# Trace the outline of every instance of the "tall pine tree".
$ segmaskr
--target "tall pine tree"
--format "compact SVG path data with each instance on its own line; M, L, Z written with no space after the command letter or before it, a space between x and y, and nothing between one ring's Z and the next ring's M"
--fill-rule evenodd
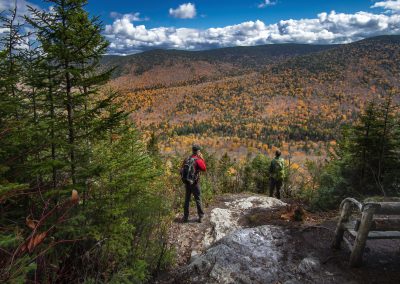
M115 118L102 116L113 100L114 92L109 92L99 96L99 90L107 81L110 77L112 69L100 73L99 62L100 58L106 51L108 44L100 34L101 26L97 18L90 19L88 13L83 9L87 2L83 0L51 0L52 10L48 12L35 9L31 9L32 16L27 20L36 30L39 41L46 56L49 70L56 69L57 73L52 76L51 80L57 81L57 85L52 85L53 100L61 101L63 105L53 106L59 108L52 111L54 115L65 113L63 126L52 130L58 132L65 132L68 139L62 143L58 143L58 152L66 151L69 164L69 183L72 187L81 191L87 190L88 179L96 169L92 167L90 145L95 139L104 137L111 124L116 123Z

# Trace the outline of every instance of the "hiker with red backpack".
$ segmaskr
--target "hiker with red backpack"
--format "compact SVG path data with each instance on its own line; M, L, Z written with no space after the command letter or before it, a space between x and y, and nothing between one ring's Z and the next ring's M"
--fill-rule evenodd
M276 191L276 196L279 200L281 197L280 193L283 182L283 181L285 177L285 162L283 158L281 156L281 152L278 150L276 150L275 155L275 157L271 162L269 170L270 176L270 188L269 193L270 197L273 197L274 191Z
M201 147L198 145L192 145L192 155L184 160L180 172L182 180L185 185L185 191L184 213L183 222L188 222L189 213L189 209L191 196L193 194L196 204L198 216L198 222L201 223L204 215L204 212L202 208L201 198L200 179L200 172L206 171L206 165L203 157L201 151Z

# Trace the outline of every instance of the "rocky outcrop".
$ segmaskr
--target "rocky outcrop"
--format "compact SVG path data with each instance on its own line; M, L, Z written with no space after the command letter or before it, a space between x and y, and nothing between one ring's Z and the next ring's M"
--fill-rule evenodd
M256 208L278 208L287 205L283 202L274 198L263 196L252 196L248 197L244 197L236 200L224 202L221 207L215 208L211 211L210 218L211 227L206 232L203 242L204 246L206 247L212 244L228 234L240 228L239 222L239 218L244 215L250 210Z
M332 251L330 247L337 220L324 218L322 224L318 214L307 212L303 222L297 222L295 218L288 218L294 205L288 206L279 200L261 195L231 194L219 196L207 210L204 222L200 224L196 222L194 211L190 223L180 223L181 216L177 214L177 221L173 223L171 241L177 253L177 265L166 275L157 279L156 283L283 283L287 284L316 283L399 283L398 265L400 257L396 240L388 240L374 246L375 242L368 244L375 251L366 254L365 260L371 264L355 271L348 268L349 251L344 248L339 251Z
M193 254L190 264L183 268L180 272L181 279L193 283L274 283L280 279L282 274L287 274L287 266L282 266L282 262L284 255L282 251L283 244L287 241L287 235L284 229L276 226L270 226L266 225L253 228L243 228L239 221L240 217L245 215L255 208L259 208L270 209L284 207L285 203L277 199L264 196L249 196L222 203L219 207L213 209L210 214L210 220L211 226L205 234L203 241L204 247L208 247L204 253L199 255Z
M174 283L296 283L337 283L345 280L322 268L320 260L305 248L299 247L301 243L298 238L293 236L288 227L273 225L262 225L253 227L240 221L244 217L250 219L264 215L271 215L273 211L285 212L285 203L277 199L264 196L255 195L251 196L232 196L211 210L209 214L209 224L201 244L202 249L198 248L192 252L190 263L178 270L174 278Z
M213 245L203 254L194 258L191 263L182 270L182 276L187 280L193 283L273 283L280 279L280 275L286 267L281 267L281 262L283 255L280 248L285 241L285 234L283 230L277 227L267 226L255 227L257 228L240 229L219 240Z

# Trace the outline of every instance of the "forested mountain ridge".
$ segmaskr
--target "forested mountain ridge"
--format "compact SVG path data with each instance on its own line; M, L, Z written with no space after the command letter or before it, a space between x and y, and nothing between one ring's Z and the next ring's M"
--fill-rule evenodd
M107 55L102 58L102 64L107 67L112 66L116 67L114 75L123 87L125 89L131 88L132 89L155 86L168 86L190 82L191 83L201 82L213 79L218 79L228 76L236 75L255 70L261 70L268 64L294 57L295 56L313 53L333 48L335 46L329 45L285 44L276 44L272 45L267 45L239 47L232 47L200 51L166 50L157 49L126 56Z
M267 71L273 74L280 74L287 80L293 82L302 77L306 78L308 84L317 81L329 82L336 81L347 81L356 84L375 86L383 86L387 80L387 87L394 86L400 70L399 64L400 40L400 36L380 36L349 44L338 46L330 50L324 51L314 54L295 57L284 62L272 65Z
M400 83L398 78L400 62L400 36L385 36L368 39L345 45L340 45L320 52L298 56L265 65L262 71L250 70L241 75L231 76L227 75L217 80L198 82L191 81L177 86L149 88L145 90L130 91L119 78L115 79L112 84L125 89L125 107L132 112L131 116L140 127L148 132L157 131L165 140L167 150L179 147L184 139L188 144L195 138L183 139L192 135L206 136L213 141L205 142L213 148L219 148L215 145L234 137L240 140L234 148L248 147L268 150L272 144L279 145L283 142L295 141L300 144L299 148L307 148L304 141L308 140L329 142L336 139L341 126L355 119L366 102L374 98L379 99L384 90L398 89Z
M279 72L291 66L313 69L312 73L328 68L337 68L336 72L342 70L345 63L349 63L347 56L356 58L364 52L371 52L378 51L382 48L387 48L391 44L394 48L399 42L399 36L380 36L359 41L354 43L338 45L285 44L275 44L255 46L221 48L201 51L166 50L158 49L126 56L107 55L102 58L101 64L108 67L115 66L113 76L124 89L131 89L167 86L198 83L214 79L220 79L227 76L239 75L253 71L261 71L271 65L275 72ZM325 62L338 62L330 67ZM384 61L384 57L375 59ZM397 51L393 50L393 57Z

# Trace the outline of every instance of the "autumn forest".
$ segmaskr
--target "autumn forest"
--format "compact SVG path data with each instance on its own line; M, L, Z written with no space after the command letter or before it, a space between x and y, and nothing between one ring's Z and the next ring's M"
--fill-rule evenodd
M161 137L163 150L167 153L180 152L196 140L206 144L211 151L222 154L227 151L239 158L247 154L266 153L274 147L283 147L287 154L289 150L299 157L304 153L323 154L339 138L341 127L355 121L368 102L384 100L388 94L393 94L393 101L398 104L399 70L399 36L382 36L340 46L296 45L291 44L251 47L241 47L199 52L153 51L127 57L123 64L118 65L118 57L105 58L104 63L118 66L116 78L109 83L124 93L123 106L132 113L131 117L149 138L152 132Z
M107 38L102 20L88 11L87 0L45 0L46 9L33 5L16 5L0 13L0 283L187 283L162 281L168 275L189 262L192 256L188 240L179 241L175 231L183 230L193 240L216 228L203 228L211 223L208 210L226 196L233 204L245 195L266 202L268 214L271 204L279 204L285 210L293 204L316 224L314 216L336 216L338 206L345 197L378 200L400 200L400 35L383 35L346 43L328 44L283 43L249 46L238 46L190 51L170 48L149 50L129 55L110 55L112 44ZM181 222L187 184L182 183L183 161L192 151L193 144L199 144L208 169L201 174L201 197L206 213L206 225ZM281 196L268 196L268 188L276 175L271 169L279 148L284 160L279 160ZM303 220L294 220L286 211L270 216L281 222L293 221L297 230ZM115 13L115 22L147 20L138 14L129 17ZM265 1L258 8L270 7L275 2ZM189 3L180 6L193 12L194 6ZM170 15L180 15L178 9L170 9ZM236 229L236 225L221 217L222 221ZM190 235L198 228L202 235ZM186 246L186 253L180 253L181 246Z

